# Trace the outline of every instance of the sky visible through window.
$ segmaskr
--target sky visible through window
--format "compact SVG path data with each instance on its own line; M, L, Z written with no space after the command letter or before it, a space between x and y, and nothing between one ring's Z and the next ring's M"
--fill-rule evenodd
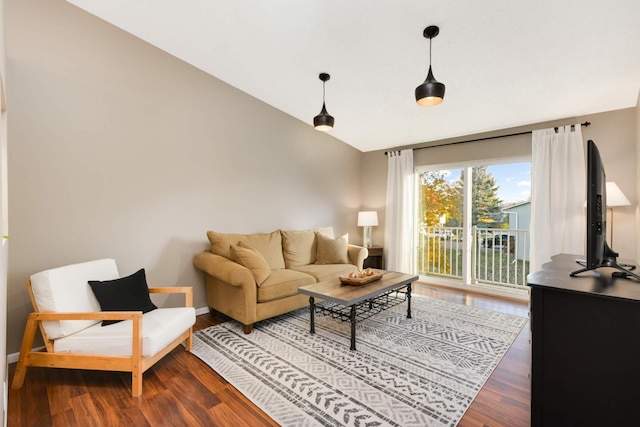
M508 204L513 204L519 202L530 200L531 190L531 166L529 162L522 163L517 163L493 165L487 167L487 171L494 176L499 187L498 193L501 200Z
M493 175L499 188L498 191L499 198L507 205L530 200L531 190L531 166L530 162L523 162L519 163L514 163L493 165L487 166L487 171ZM457 169L455 170L447 170L443 171L448 177L447 179L451 182L459 181L461 170Z

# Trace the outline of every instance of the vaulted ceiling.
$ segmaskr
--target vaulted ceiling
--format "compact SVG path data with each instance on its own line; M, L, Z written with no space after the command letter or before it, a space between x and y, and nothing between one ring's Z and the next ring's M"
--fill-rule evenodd
M66 0L235 87L312 126L313 117L319 113L322 105L322 83L317 76L324 71L332 76L326 84L326 106L336 123L331 135L364 152L636 106L640 87L640 0L490 0L478 1L434 0L326 0L322 1L286 0L174 0L152 1L108 0ZM430 25L440 26L440 34L432 40L432 62L435 78L447 86L443 104L422 108L415 103L414 89L425 80L429 65L429 41L423 37L423 30Z

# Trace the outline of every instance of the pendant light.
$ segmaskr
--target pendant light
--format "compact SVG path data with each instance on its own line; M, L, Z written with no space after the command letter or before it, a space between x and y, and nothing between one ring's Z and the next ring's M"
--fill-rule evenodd
M424 37L429 39L429 68L428 75L425 81L415 89L415 97L418 104L422 106L431 106L439 104L443 101L445 90L445 85L439 82L434 78L431 65L431 40L439 34L439 27L435 26L428 26L423 33Z
M325 104L325 83L330 79L330 75L326 73L320 73L319 78L323 83L323 103L321 112L316 116L314 118L314 126L316 130L327 132L333 128L334 122L334 117L328 114Z

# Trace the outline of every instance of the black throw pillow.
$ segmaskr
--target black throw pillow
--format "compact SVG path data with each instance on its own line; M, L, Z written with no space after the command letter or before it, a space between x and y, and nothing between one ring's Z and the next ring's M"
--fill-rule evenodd
M149 291L144 268L129 276L113 280L103 281L88 281L101 307L102 311L141 311L144 313L157 309L149 297ZM112 324L120 322L122 320L102 320L102 326L106 326Z

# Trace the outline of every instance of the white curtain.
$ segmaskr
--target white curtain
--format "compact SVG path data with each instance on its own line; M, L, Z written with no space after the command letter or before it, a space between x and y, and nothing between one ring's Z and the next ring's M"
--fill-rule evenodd
M385 234L386 270L407 273L413 273L414 225L414 215L415 181L413 172L413 150L409 149L398 152L388 152L388 166L387 189L385 223Z
M586 213L585 211L586 187L585 156L580 124L575 124L573 132L570 125L558 129L557 133L553 128L532 132L532 167L531 222L530 226L531 240L530 272L537 271L557 253L584 254L585 248Z

